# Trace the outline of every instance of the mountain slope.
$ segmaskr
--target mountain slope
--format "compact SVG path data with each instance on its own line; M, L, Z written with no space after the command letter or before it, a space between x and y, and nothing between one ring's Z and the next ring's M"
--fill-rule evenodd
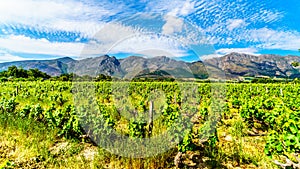
M226 75L235 77L242 76L259 76L282 77L289 77L293 78L296 77L300 77L299 68L292 67L292 62L300 62L300 57L296 56L290 56L268 55L261 55L257 56L253 55L236 53L231 53L220 58L216 58L205 60L205 63L215 67L224 71Z
M72 72L79 75L86 75L95 76L99 74L103 74L111 76L120 77L122 77L124 74L123 69L122 71L121 66L119 60L114 57L109 57L108 55L104 55L99 57L89 58L81 60L75 62L71 62L68 66L69 68L68 72Z
M178 78L191 78L193 77L193 73L190 69L188 63L181 61L177 61L173 59L163 56L156 57L150 58L144 58L135 56L131 56L120 61L121 65L121 68L125 71L126 75L125 74L124 78L130 79L134 77L141 77L155 74L163 76L164 75L169 77Z
M75 60L71 58L67 57L63 57L65 58L61 58L52 60L35 60L21 61L2 63L0 63L0 71L3 71L8 69L8 67L15 65L15 66L24 68L25 69L32 69L36 68L43 72L44 72L52 76L56 76L68 72L68 65L73 62L75 62Z
M4 63L0 63L0 71L6 70L10 66L14 65L25 68L25 69L36 68L50 75L55 76L65 73L75 73L79 75L86 75L95 76L99 74L103 74L121 78L131 79L135 77L161 77L159 76L178 78L200 78L235 79L244 76L251 76L288 77L293 78L300 77L300 68L291 66L293 62L300 62L300 57L296 56L263 55L259 56L239 53L231 53L219 58L213 58L202 61L193 62L191 63L182 61L178 61L164 56L160 56L151 58L145 58L136 56L132 56L122 59L118 59L113 56L111 57L107 55L92 58L88 58L81 60L76 60L67 57L53 60L41 60L23 61Z

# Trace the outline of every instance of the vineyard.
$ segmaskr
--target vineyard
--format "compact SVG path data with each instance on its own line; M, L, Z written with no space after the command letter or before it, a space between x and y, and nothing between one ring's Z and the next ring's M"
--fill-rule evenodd
M0 168L278 168L283 167L300 168L300 85L291 83L273 84L194 83L190 82L76 82L36 81L34 82L2 82L0 88Z

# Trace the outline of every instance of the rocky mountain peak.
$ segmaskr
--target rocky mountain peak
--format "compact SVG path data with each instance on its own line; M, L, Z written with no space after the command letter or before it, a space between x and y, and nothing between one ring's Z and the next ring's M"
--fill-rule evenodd
M5 70L10 66L15 65L26 69L35 68L54 76L64 73L75 73L79 75L88 75L95 76L99 74L103 74L123 78L132 78L136 76L151 74L152 75L157 73L162 75L166 74L160 72L166 72L171 75L179 78L190 77L191 73L194 77L201 78L207 78L210 73L210 75L217 74L212 77L214 78L224 78L224 76L216 73L217 72L223 72L227 78L238 78L242 76L258 76L281 77L289 77L291 78L300 77L300 67L291 66L293 62L300 62L300 57L296 56L282 56L269 54L267 55L253 55L233 52L222 57L209 59L205 60L205 64L200 61L190 63L182 61L177 61L171 58L165 56L161 56L149 58L145 58L137 56L132 56L122 59L118 59L114 56L105 55L97 57L77 60L68 57L52 60L39 60L23 61L4 63L0 63L0 71Z

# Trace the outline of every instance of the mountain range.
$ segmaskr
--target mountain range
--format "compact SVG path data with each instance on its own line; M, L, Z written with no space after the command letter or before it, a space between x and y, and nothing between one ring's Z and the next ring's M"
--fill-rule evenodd
M180 61L170 58L164 56L160 56L151 58L147 58L136 56L132 56L122 59L117 59L116 57L107 55L79 60L75 60L71 58L67 57L51 60L34 60L0 63L0 71L2 71L13 65L27 69L36 68L52 76L58 76L65 73L74 73L80 75L86 75L95 76L99 74L103 74L115 77L129 79L136 77L158 77L189 78L198 78L203 79L208 78L225 79L235 79L247 76L255 77L259 76L263 76L283 78L300 78L300 67L294 67L292 63L300 63L300 57L296 56L264 55L254 55L239 53L231 53L220 57L193 62L188 62Z

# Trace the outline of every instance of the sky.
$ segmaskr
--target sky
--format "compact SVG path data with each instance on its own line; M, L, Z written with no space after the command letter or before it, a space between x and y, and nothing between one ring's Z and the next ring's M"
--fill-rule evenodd
M299 55L300 41L300 0L268 0L193 0L128 0L124 1L118 0L67 0L63 1L55 0L0 0L0 62L39 59L51 59L63 57L71 57L75 59L80 59L108 54L121 58L132 55L150 57L163 55L188 61L218 57L232 52L236 52L256 55L265 54L292 55Z

